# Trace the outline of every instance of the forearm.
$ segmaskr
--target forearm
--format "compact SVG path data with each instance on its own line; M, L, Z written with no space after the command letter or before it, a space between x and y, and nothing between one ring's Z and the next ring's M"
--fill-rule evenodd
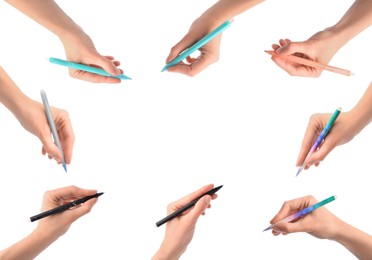
M372 23L372 0L356 0L353 4L347 11L343 17L333 26L326 30L332 31L335 35L340 45L343 46L350 40L365 29L369 27Z
M372 259L372 237L369 235L348 224L343 222L338 231L338 235L332 240L334 240L342 245L352 253L360 260L368 259Z
M15 259L20 260L32 260L37 256L56 240L57 238L50 237L35 230L31 234L15 244L11 246L0 252L0 260L11 260Z
M187 249L187 245L184 246L183 243L174 243L174 241L169 241L165 238L156 254L152 257L152 260L178 260L186 250Z
M231 19L249 9L258 4L263 2L265 0L220 0L208 9L201 15L206 16L207 16L216 21L217 24L219 24L226 20Z
M55 34L61 39L69 35L79 34L79 33L83 32L81 28L52 0L26 0L28 1L20 0L4 0L8 3L21 12L49 30Z
M372 81L369 86L365 92L362 97L352 110L350 112L352 115L353 121L355 122L354 124L357 130L357 132L359 132L372 121Z
M1 66L0 69L0 103L1 103L10 110L13 114L17 115L20 111L24 104L29 98L25 95L23 93L4 70Z

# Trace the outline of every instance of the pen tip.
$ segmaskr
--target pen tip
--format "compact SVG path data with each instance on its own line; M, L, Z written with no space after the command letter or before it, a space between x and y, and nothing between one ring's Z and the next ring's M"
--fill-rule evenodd
M66 173L67 173L67 166L65 165L63 165L63 167Z
M264 232L271 229L273 227L270 226L265 229L262 231Z
M161 71L162 72L166 71L167 70L165 66Z

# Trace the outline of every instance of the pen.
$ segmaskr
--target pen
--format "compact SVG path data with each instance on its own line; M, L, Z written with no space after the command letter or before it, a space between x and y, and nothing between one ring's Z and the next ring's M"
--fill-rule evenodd
M330 202L334 201L337 197L336 196L332 196L328 198L315 204L303 209L302 210L287 217L286 217L278 222L271 225L262 231L266 231L272 229L276 224L284 222L289 222L299 218L315 210L320 207L325 205Z
M41 90L40 92L42 101L44 106L45 113L53 136L54 141L56 145L59 149L62 155L62 165L65 171L67 172L67 167L66 165L64 153L61 145L57 131L55 125L51 110L49 104L46 94L44 90Z
M93 195L87 196L71 202L46 211L31 217L30 218L30 222L33 222L41 219L45 217L59 213L60 213L73 207L81 204L93 198L97 198L103 194L103 192L99 193L97 193Z
M217 192L217 191L223 187L223 185L219 185L221 186L216 187L200 196L189 203L181 208L170 214L164 218L157 222L156 221L156 226L158 227L171 220L175 218L184 212L192 207L197 203L199 199L206 195L210 195L211 196Z
M351 71L339 68L324 64L318 62L303 58L293 55L288 55L278 54L274 51L265 51L266 53L280 57L288 61L308 66L333 72L348 76L350 76L354 75Z
M306 165L306 162L313 152L315 152L326 136L332 127L335 121L341 112L341 108L339 106L333 114L330 119L327 123L325 127L313 145L306 157L303 163L299 169L298 170L296 175L297 177L302 170L303 170Z
M162 72L175 65L183 60L197 50L206 44L222 32L231 25L231 20L227 20L214 30L205 36L189 48L179 54L177 57L167 64L164 67L161 71Z
M69 61L64 60L52 57L51 57L48 59L51 63L55 64L68 67L73 69L80 70L96 74L110 77L114 78L118 78L124 80L130 80L131 78L123 74L117 76L109 74L109 73L102 69L87 65Z

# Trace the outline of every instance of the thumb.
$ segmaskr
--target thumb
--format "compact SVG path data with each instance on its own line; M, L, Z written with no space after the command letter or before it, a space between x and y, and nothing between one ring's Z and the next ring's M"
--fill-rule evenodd
M102 56L98 59L98 63L97 65L101 67L107 72L112 75L114 75L116 76L121 74L121 71L108 59Z
M287 234L304 231L304 226L303 228L300 220L299 222L291 223L280 223L276 224L273 228L273 230L280 232L283 234Z
M286 55L290 55L297 52L302 53L304 53L305 49L303 46L303 44L296 42L290 42L281 47L276 50L277 53L280 54Z
M206 210L209 205L211 200L211 196L209 195L205 195L207 196L204 196L200 199L198 201L195 206L190 213L190 217L192 221L192 222L196 223L196 222L201 214Z

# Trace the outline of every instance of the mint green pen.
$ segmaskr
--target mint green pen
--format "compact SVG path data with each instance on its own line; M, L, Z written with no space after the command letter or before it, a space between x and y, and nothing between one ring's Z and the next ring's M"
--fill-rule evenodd
M48 59L51 63L59 65L68 67L73 69L80 70L96 74L104 76L106 76L114 78L118 78L124 80L130 80L131 78L123 74L117 76L109 74L109 73L102 69L90 66L83 64L78 63L64 60L52 57Z
M177 57L167 64L164 67L161 71L162 72L166 71L168 68L173 66L177 64L189 56L194 52L206 44L222 32L231 25L231 21L227 20L214 30L205 36L197 42L192 46L179 54Z

